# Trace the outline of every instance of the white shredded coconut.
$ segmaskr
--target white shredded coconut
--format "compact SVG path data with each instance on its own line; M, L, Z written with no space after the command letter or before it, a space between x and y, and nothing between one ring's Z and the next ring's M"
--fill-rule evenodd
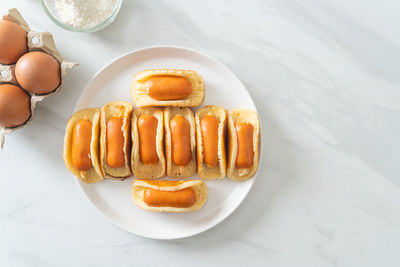
M113 11L116 5L116 0L54 0L54 7L58 14L58 18L64 23L77 28L85 28L92 27L99 24L105 20Z

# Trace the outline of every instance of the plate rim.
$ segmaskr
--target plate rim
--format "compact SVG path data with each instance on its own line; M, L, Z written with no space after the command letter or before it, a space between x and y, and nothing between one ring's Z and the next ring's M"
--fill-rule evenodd
M133 235L156 240L174 240L192 237L193 236L198 235L216 226L226 220L232 213L238 209L246 198L253 187L261 168L261 162L263 154L261 120L259 119L260 126L259 143L259 165L257 170L253 177L249 181L250 183L242 197L234 208L223 215L222 218L211 224L207 227L200 228L200 230L187 234L171 237L160 237L152 235L148 235L141 233L133 232L127 229L116 220L112 219L103 212L89 197L82 186L82 182L78 178L74 176L76 185L77 185L80 191L85 198L98 213L113 225ZM260 118L258 110L253 99L248 90L237 76L229 68L219 61L199 50L177 45L156 45L152 46L147 46L129 51L115 58L107 63L96 72L90 79L80 94L80 95L74 106L73 113L75 113L85 93L93 81L105 70L118 61L130 55L148 50L159 49L174 49L188 51L206 58L225 70L232 75L232 76L237 82L241 84L248 94L257 114ZM223 179L229 179L228 177Z

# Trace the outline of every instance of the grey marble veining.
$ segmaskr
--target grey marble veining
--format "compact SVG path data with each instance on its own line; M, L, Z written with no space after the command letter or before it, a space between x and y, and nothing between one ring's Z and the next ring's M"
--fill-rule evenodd
M2 0L2 8L18 7L33 29L53 32L58 49L67 59L80 62L80 66L69 72L63 90L38 105L33 123L7 138L5 148L0 154L0 266L111 266L143 265L188 266L205 265L216 266L399 266L398 244L400 239L400 90L400 3L394 0L376 1L369 0L333 1L312 0L300 1L131 1L125 0L119 16L111 26L99 33L85 34L67 32L59 28L46 17L39 1L20 1ZM116 57L137 48L161 44L181 45L201 50L224 63L240 78L256 102L263 128L264 153L260 175L247 198L231 216L213 229L194 237L173 241L157 241L134 236L115 227L98 214L82 196L62 161L62 145L65 125L81 92L91 77L103 66Z

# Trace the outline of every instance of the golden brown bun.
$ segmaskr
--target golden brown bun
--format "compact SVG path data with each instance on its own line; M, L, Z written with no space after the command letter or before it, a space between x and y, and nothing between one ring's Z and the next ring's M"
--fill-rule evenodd
M194 71L190 70L162 69L149 69L135 74L131 86L131 93L132 99L134 104L140 107L153 106L164 106L187 107L193 107L201 105L204 99L205 90L204 89L204 82L201 76ZM157 76L166 76L164 75L173 76L186 77L191 82L192 86L192 92L187 98L180 100L164 100L162 101L154 99L148 95L148 89L146 86L145 82L152 77Z
M233 180L239 181L243 181L248 179L252 177L256 172L258 168L259 160L259 136L260 130L259 119L257 113L251 110L239 109L235 109L228 112L228 159L227 176ZM254 153L253 164L250 168L244 169L239 169L235 167L237 152L237 137L235 127L235 123L236 121L252 124L254 128L253 133L253 149Z
M207 199L207 187L205 183L201 180L174 181L156 180L133 180L132 192L133 200L137 206L145 210L156 212L190 212L195 211L201 208L205 203ZM156 190L165 191L175 191L187 188L189 187L192 188L196 194L196 202L192 206L187 208L167 207L156 207L148 206L143 200L143 193L146 188L151 188ZM166 184L166 182L172 182L172 184Z
M226 174L226 157L225 140L227 120L227 113L225 109L217 106L208 105L197 111L195 116L196 124L197 155L197 165L199 176L203 179L220 179L225 178ZM204 162L203 157L203 140L201 128L200 123L201 119L207 115L213 115L219 120L218 129L218 165L213 168L208 167Z
M93 183L101 181L104 179L104 176L101 169L99 159L99 143L100 123L99 125L100 117L100 109L96 108L91 108L87 109L84 109L73 114L67 123L64 141L63 157L66 167L77 177L84 182L89 183ZM91 121L92 125L92 134L90 144L90 153L92 164L92 168L86 171L80 171L76 170L73 166L71 157L72 149L71 150L72 142L72 137L73 131L75 124L82 119L87 119Z
M142 179L156 179L165 176L166 167L164 153L164 116L162 108L150 107L136 109L133 113L132 120L132 145L131 166L135 177ZM140 144L139 141L138 127L137 124L138 118L142 115L152 115L156 117L158 122L157 123L156 148L157 153L158 157L158 162L154 164L145 164L140 160L139 149Z
M107 178L115 178L119 179L129 177L132 173L130 165L130 159L131 137L130 126L132 111L133 109L132 104L124 101L113 101L115 102L110 102L104 105L101 109L100 124L101 128L100 141L100 160L102 171ZM123 167L119 168L113 168L107 164L106 157L106 124L109 118L114 117L114 116L123 118L123 125L124 147L123 149L124 153L125 162Z
M195 128L195 124L193 112L188 108L166 107L164 110L164 116L165 138L165 153L167 165L167 175L171 177L178 178L187 178L192 176L195 174L196 170L195 147L196 149ZM185 166L178 166L173 163L172 159L171 150L171 140L170 121L177 115L181 115L185 117L188 121L190 125L190 135L191 155L191 159L189 163Z

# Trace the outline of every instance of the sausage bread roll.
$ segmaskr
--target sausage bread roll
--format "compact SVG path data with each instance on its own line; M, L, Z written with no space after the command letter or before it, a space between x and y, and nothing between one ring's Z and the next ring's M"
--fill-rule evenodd
M225 109L217 106L206 106L197 111L195 116L196 124L197 155L197 168L200 177L204 179L223 179L226 175L226 157L225 140L227 120L227 113Z
M132 170L135 176L142 179L155 179L164 176L166 167L164 153L164 124L163 119L164 117L162 108L150 107L136 109L133 113L132 120L132 147L131 164Z
M96 108L91 108L79 111L72 115L67 124L64 140L63 158L66 166L74 175L84 182L91 183L102 181L104 176L101 169L99 159L99 137L100 127L99 123L100 117L100 109Z
M101 128L100 143L100 160L103 173L106 177L115 178L124 178L132 175L130 164L131 133L130 128L131 116L133 108L130 103L122 101L116 101L105 104L101 109L101 115L100 124Z
M185 178L193 176L196 171L196 167L195 150L196 146L195 133L195 124L193 112L188 108L180 108L166 107L164 111L165 139L165 152L167 164L167 175L176 178Z
M201 76L194 71L190 70L162 69L150 69L137 73L134 77L131 86L131 93L134 104L140 107L151 106L166 106L189 107L199 106L203 102L205 93L203 80Z
M260 129L258 116L256 112L249 110L239 109L235 109L228 112L228 163L227 176L233 180L242 181L251 178L256 172L258 167L259 149L259 137Z
M174 181L160 180L134 180L132 190L133 199L136 205L141 208L149 211L158 212L189 212L198 210L204 205L207 199L207 185L201 180Z

